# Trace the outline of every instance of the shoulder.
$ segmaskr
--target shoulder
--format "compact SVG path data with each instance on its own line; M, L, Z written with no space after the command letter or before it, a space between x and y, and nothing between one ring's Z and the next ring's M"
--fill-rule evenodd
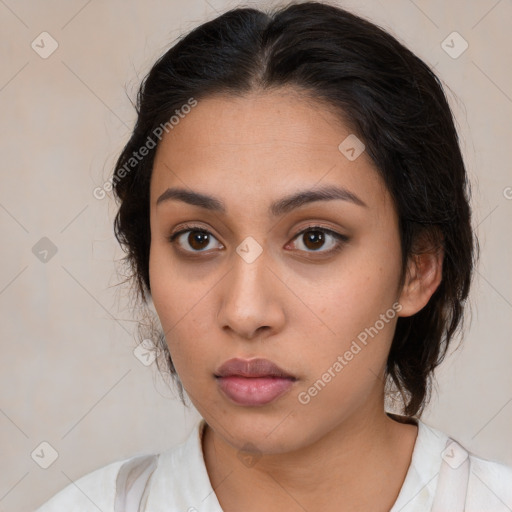
M467 447L453 437L442 434L447 443L445 450L441 454L441 458L453 468L454 480L456 479L456 474L461 470L463 461L468 458L467 484L466 491L465 512L480 512L484 510L488 512L510 512L512 508L512 467L497 461L487 459L473 452ZM454 454L449 445L454 442L462 449L451 462L447 457ZM430 431L441 434L441 432L430 427Z
M56 494L49 500L39 507L35 512L60 512L66 510L77 512L96 512L100 510L107 512L114 510L114 504L116 489L116 480L120 469L123 464L136 458L132 457L113 462L97 469L72 482Z
M213 494L202 456L201 440L204 424L204 420L198 422L186 440L159 453L151 453L141 454L113 462L91 472L71 483L38 508L35 512L60 512L64 511L81 512L112 512L126 509L126 505L141 504L145 503L146 509L155 512L164 512L170 510L186 510L197 500L198 496L208 496Z
M512 466L489 460L471 453L469 454L470 466L470 471L468 485L467 500L468 512L487 510L509 512L512 508Z
M434 505L438 506L437 510L464 510L468 512L512 512L512 467L480 456L472 452L462 443L452 436L417 419L419 429L410 467L396 503L392 511L415 511L431 510ZM445 508L438 508L440 503ZM454 499L457 504L453 506Z

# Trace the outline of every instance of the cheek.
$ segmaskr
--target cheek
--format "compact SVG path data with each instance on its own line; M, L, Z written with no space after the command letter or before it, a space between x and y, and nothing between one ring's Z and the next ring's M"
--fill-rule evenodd
M385 251L377 248L358 248L341 261L341 265L331 271L329 279L322 280L319 284L316 293L310 293L308 298L313 310L318 311L320 317L331 330L342 335L345 340L354 338L364 329L373 325L395 302L398 296L398 285L400 274L399 258L401 254L393 247L387 247Z
M356 285L360 284L356 278L352 282L347 278L346 287L337 287L329 298L331 304L329 316L325 313L322 317L334 333L324 330L324 336L316 335L317 343L307 349L308 377L301 388L301 395L297 397L303 412L310 411L303 420L313 425L317 420L311 419L321 417L326 424L338 421L340 417L356 410L369 399L382 384L386 362L392 340L397 317L397 306L393 307L393 294L389 293L384 285L377 291L374 281L372 286L368 286L363 294L359 293Z
M170 247L158 242L151 245L149 264L149 273L153 302L164 328L174 333L182 322L186 322L189 314L200 300L206 285L185 272L183 267L172 256Z
M328 391L322 391L323 398L317 401L317 405L344 400L351 400L350 396L360 393L365 394L371 389L384 368L391 343L400 307L397 303L398 292L397 288L400 274L400 249L398 239L383 246L377 238L375 244L354 248L352 253L346 255L338 269L332 272L329 281L321 282L316 294L311 293L308 298L312 310L318 311L324 327L314 338L321 340L323 350L318 350L318 344L308 350L310 354L310 383L318 379L325 381L329 380ZM337 376L330 380L329 370Z
M187 303L186 292L187 288L183 288L182 280L173 270L172 266L166 261L165 252L157 246L153 244L150 251L149 270L152 298L155 309L157 313L170 350L172 349L171 353L173 361L176 367L176 352L179 352L179 345L174 342L179 340L179 332L181 328L179 320L186 318ZM178 346L177 351L173 344Z
M194 279L179 270L179 265L171 264L167 248L151 246L149 270L153 304L160 320L162 327L173 362L181 381L186 384L188 380L187 375L198 375L205 366L204 359L207 353L208 339L205 340L205 333L209 332L213 335L211 328L206 325L206 312L210 298L206 292L212 287L200 280Z

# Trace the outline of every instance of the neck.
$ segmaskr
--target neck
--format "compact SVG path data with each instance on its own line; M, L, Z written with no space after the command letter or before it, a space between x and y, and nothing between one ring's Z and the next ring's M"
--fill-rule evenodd
M389 510L395 501L407 473L417 433L417 426L400 423L388 417L384 410L373 407L356 413L337 425L325 435L315 442L292 452L276 454L264 454L254 465L247 467L240 463L238 450L226 442L209 427L205 426L203 446L206 467L213 487L224 511L240 509L249 510L248 504L254 504L254 510L277 510L283 506L288 510L319 510L340 510L340 503L344 503L344 510Z

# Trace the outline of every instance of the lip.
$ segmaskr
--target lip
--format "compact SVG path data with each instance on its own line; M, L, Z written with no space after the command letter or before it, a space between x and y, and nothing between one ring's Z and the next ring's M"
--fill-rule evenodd
M220 389L230 400L239 405L252 406L262 406L275 400L290 390L296 380L294 376L282 369L270 360L259 358L248 360L235 358L227 361L221 365L215 373L216 379Z
M252 378L263 377L278 377L282 378L295 379L295 377L278 366L270 360L262 358L255 358L248 360L240 358L234 358L226 361L219 367L215 373L215 377L228 377L235 376Z

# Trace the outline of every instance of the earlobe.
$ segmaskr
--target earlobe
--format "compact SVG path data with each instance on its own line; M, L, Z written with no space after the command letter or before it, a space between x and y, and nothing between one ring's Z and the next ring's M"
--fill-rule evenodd
M402 306L399 316L405 317L413 315L425 307L441 283L442 277L443 251L440 247L438 250L413 255L409 258L406 275L405 282L400 295L399 301Z

